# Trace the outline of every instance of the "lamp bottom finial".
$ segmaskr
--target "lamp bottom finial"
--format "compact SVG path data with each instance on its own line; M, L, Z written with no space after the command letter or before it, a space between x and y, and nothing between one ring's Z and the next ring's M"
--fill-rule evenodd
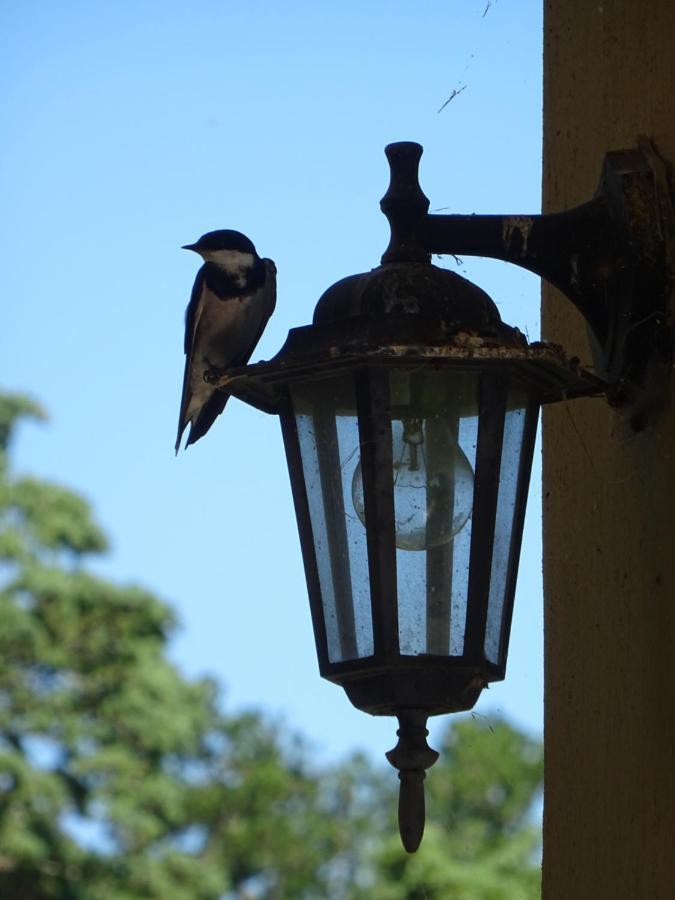
M397 746L385 754L392 767L398 768L400 782L398 816L400 834L403 846L408 853L414 853L421 843L425 822L425 799L423 782L426 776L426 770L432 766L438 758L438 752L429 747L426 740L428 733L426 726L427 714L421 710L407 710L398 715L399 727L397 734L399 740Z

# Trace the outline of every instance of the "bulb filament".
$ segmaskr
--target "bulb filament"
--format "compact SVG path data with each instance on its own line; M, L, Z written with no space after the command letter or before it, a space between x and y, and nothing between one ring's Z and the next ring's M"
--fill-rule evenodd
M418 418L403 419L403 432L402 439L404 443L408 448L409 458L408 469L411 471L419 471L418 448L424 441L422 426L422 420Z

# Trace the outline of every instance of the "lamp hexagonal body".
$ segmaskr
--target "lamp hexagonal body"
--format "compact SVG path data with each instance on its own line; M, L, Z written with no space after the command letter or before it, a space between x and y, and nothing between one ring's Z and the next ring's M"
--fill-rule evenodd
M393 263L337 283L319 300L312 325L292 330L276 358L229 374L226 389L251 403L280 413L300 535L321 675L343 686L353 704L368 713L400 716L409 711L431 715L471 709L485 684L504 677L522 531L539 406L548 400L589 392L589 380L553 346L528 344L518 330L502 323L495 305L484 292L458 275L425 263Z

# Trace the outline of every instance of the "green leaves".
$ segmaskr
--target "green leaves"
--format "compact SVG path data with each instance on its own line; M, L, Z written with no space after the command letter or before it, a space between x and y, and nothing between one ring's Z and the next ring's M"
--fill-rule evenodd
M543 758L540 744L498 719L468 716L456 720L446 733L438 763L430 771L425 782L427 797L427 825L422 846L414 857L403 853L395 840L389 840L375 858L379 874L378 887L372 896L377 900L533 900L540 895L540 876L537 858L540 838L539 829L532 824L532 806L543 778Z
M31 478L23 478L12 483L4 498L5 514L10 516L15 528L21 528L25 540L37 554L50 550L70 553L74 555L104 552L107 548L107 541L103 533L93 520L88 503L82 498L61 486Z
M46 414L39 404L27 395L15 393L0 393L0 451L7 451L17 422L25 418L41 421L47 420Z
M466 834L463 839L466 850L472 856L475 848L494 845L525 822L532 803L532 798L543 778L543 754L539 742L529 738L499 719L491 720L484 717L470 717L457 720L452 730L448 731L441 749L442 777L436 779L431 796L435 815L442 827L452 834L458 821L471 822L472 840Z

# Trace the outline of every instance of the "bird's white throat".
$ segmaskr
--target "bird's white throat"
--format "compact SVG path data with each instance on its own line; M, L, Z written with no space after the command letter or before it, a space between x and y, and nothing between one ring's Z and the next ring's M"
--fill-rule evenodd
M207 250L201 251L202 258L207 262L212 263L225 270L230 275L234 277L244 274L254 266L254 255L237 250L223 249L217 250Z

